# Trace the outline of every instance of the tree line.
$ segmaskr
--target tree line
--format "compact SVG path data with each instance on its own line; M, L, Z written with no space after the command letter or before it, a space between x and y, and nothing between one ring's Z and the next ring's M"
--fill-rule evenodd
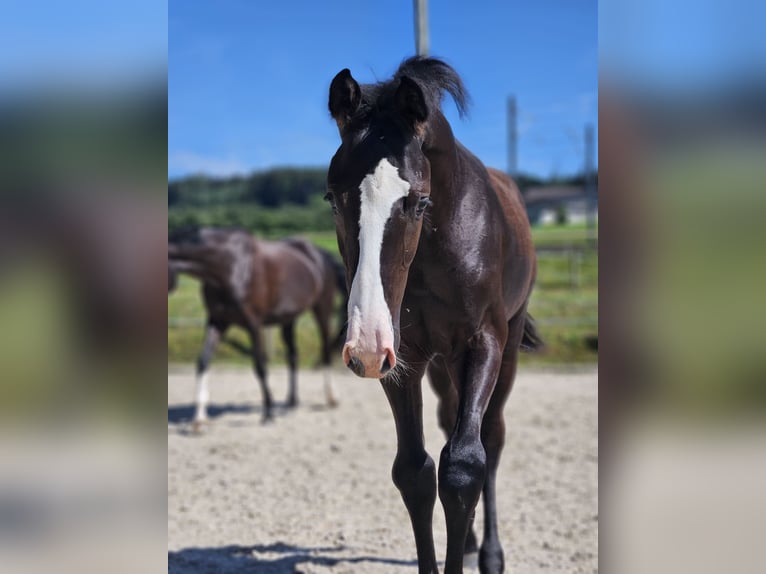
M327 169L321 168L288 168L274 169L245 176L237 176L225 178L214 178L202 175L189 177L169 182L168 188L168 204L169 208L180 207L207 207L238 204L253 204L268 208L277 208L287 204L302 206L309 205L312 197L325 195Z
M326 192L327 169L322 167L310 168L285 167L258 172L245 176L219 177L196 175L170 181L168 185L168 222L170 231L182 226L198 225L203 226L243 227L267 236L278 236L307 231L328 231L334 229L331 211L322 199ZM529 187L554 184L582 185L586 179L582 174L561 178L542 178L527 174L518 174L515 179L522 192Z

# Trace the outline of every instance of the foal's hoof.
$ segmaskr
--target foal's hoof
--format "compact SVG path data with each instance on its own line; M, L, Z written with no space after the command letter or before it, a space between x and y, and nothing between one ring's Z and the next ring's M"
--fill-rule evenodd
M327 401L327 406L330 408L336 408L339 406L339 402L334 398L329 398Z
M286 402L286 408L293 409L291 408L295 408L298 406L298 402L297 398L293 397L289 397Z
M263 415L261 422L262 425L266 425L272 423L274 420L273 413L269 412Z

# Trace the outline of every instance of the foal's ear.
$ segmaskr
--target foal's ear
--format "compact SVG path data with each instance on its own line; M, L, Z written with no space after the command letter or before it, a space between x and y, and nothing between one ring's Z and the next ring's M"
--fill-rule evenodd
M406 76L402 76L398 87L395 96L396 105L399 111L410 126L415 129L427 119L428 115L428 110L424 94L420 86L413 80Z
M338 73L334 78L331 83L329 95L329 110L332 116L336 121L339 130L342 134L345 126L349 120L357 110L361 101L361 91L359 85L351 75L350 70L346 68Z

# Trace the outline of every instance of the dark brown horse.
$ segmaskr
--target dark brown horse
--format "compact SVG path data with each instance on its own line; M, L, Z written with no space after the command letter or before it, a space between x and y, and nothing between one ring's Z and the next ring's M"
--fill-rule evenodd
M345 296L346 291L342 267L327 253L306 240L294 238L277 241L258 240L246 231L207 228L178 231L170 236L168 248L168 279L170 288L174 287L176 273L186 273L201 280L205 308L208 316L204 346L197 364L197 385L195 427L206 420L206 408L209 398L206 373L214 350L230 325L240 326L249 333L254 366L263 394L263 419L271 419L273 403L267 382L266 358L261 330L262 326L279 325L286 348L290 374L287 407L294 407L298 404L296 373L297 357L294 328L296 319L305 311L311 310L318 324L322 347L321 363L329 368L333 343L330 333L330 323L334 307L334 300L339 287ZM336 405L326 369L325 376L325 389L328 405ZM341 329L345 328L345 312L341 318Z
M519 347L535 348L541 345L526 309L536 274L536 262L529 224L521 197L514 183L501 172L490 170L456 140L441 110L442 93L449 92L463 113L468 96L456 71L438 59L412 58L402 63L391 81L360 86L345 68L330 83L329 106L343 142L330 163L327 197L334 211L339 247L346 266L346 278L350 288L348 332L343 352L344 362L359 376L380 379L395 418L398 446L392 474L412 520L420 573L438 573L433 543L432 518L437 489L436 467L423 445L421 380L426 371L440 401L438 419L449 440L441 453L437 488L447 516L446 574L462 573L464 555L478 551L471 521L482 490L485 508L484 539L478 556L481 573L501 573L505 567L496 521L496 472L505 434L503 408L514 381Z

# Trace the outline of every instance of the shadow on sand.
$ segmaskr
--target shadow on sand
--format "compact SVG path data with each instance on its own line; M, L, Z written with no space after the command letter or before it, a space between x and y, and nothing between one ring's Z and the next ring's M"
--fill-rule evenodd
M248 404L236 404L228 403L226 404L212 404L208 406L207 413L209 419L214 420L228 414L261 414L261 407ZM177 405L168 407L168 423L172 425L186 424L192 422L195 414L195 407L192 403L188 405Z
M214 423L215 420L231 414L239 414L252 415L263 424L273 423L278 418L288 415L294 410L281 403L274 403L272 411L272 418L265 421L261 420L262 407L249 404L238 404L228 403L209 405L207 410L208 420L205 424ZM168 425L175 427L181 435L199 435L200 429L194 427L195 405L176 405L168 407ZM244 419L227 422L227 426L244 426L248 424Z
M219 574L301 574L301 564L332 566L340 563L349 564L368 562L417 568L417 560L409 561L376 557L339 557L332 554L343 551L345 547L325 547L309 548L280 543L266 545L242 546L234 545L217 548L189 548L174 552L168 552L168 574L214 573ZM259 554L277 555L268 558L258 557Z

